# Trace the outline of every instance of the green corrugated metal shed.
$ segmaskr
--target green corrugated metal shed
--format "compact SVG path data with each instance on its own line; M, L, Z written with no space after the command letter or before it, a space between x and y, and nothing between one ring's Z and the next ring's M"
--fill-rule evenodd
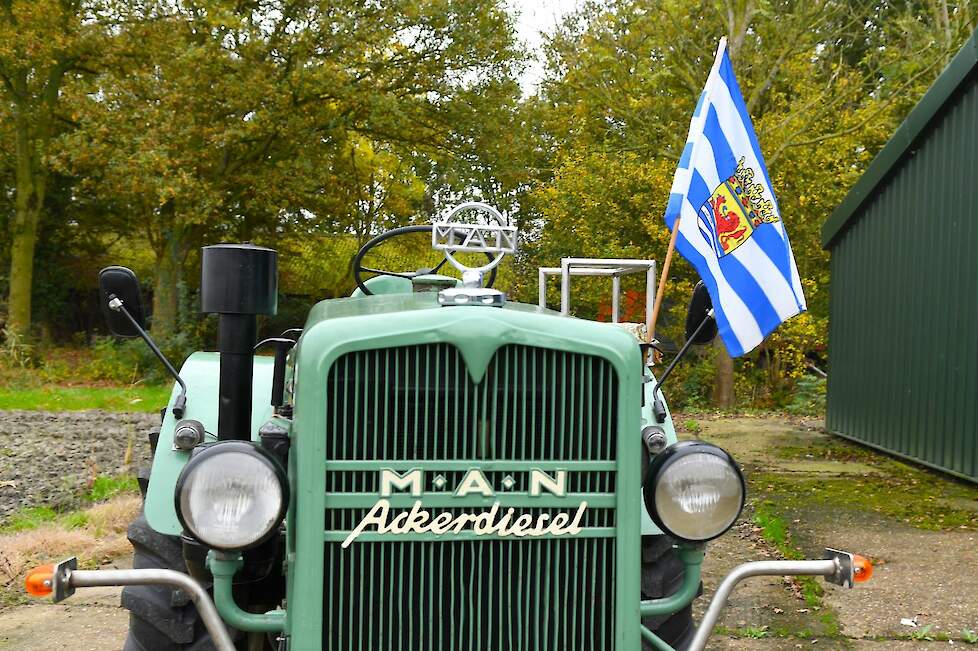
M829 431L978 482L978 82L978 32L974 33L822 227L822 245L831 251L830 346L827 424Z

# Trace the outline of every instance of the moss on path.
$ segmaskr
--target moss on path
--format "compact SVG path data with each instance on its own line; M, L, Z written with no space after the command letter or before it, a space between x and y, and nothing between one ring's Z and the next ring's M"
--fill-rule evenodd
M820 580L789 580L776 577L751 579L736 591L721 620L716 649L773 649L805 647L816 639L821 649L890 649L926 643L925 636L969 647L970 632L978 627L978 580L963 568L978 567L978 487L903 462L824 433L820 421L781 417L720 417L696 415L696 431L683 434L722 445L743 465L749 486L749 502L739 526L709 546L704 568L707 599L723 575L739 562L766 558L819 557L826 545L868 555L877 563L873 581L849 590L825 584ZM902 618L916 619L917 629L900 624Z

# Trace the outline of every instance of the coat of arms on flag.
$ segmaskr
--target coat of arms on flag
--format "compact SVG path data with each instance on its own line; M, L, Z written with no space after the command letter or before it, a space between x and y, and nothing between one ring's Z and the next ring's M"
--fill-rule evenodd
M806 309L800 278L760 148L726 49L726 39L721 40L711 72L691 120L689 134L676 172L665 217L668 226L676 229L676 247L696 269L710 293L720 335L732 357L751 351L782 322Z
M774 212L772 202L764 198L762 184L753 182L754 170L746 166L744 157L741 157L735 173L722 181L699 209L699 218L705 227L704 236L715 251L718 257L728 254L744 243L761 224L778 222L781 218Z

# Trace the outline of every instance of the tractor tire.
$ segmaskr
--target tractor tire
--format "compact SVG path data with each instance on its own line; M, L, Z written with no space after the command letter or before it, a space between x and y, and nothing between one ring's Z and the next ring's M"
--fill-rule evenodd
M137 585L125 587L122 592L122 606L130 611L130 629L122 651L212 651L214 647L195 606L184 592L164 586ZM144 514L140 514L128 527L128 537L134 549L133 568L169 569L187 573L179 537L160 534L150 527Z
M123 651L212 651L214 647L195 606L183 591L163 586L138 585L124 587L120 604L130 612L130 625ZM184 559L182 543L179 537L163 535L151 528L142 510L126 531L133 550L133 569L167 569L188 573ZM137 469L137 480L144 504L151 471L150 466ZM161 426L154 426L147 433L151 454L155 458ZM166 411L165 406L160 413L161 423Z
M679 589L685 574L685 567L673 546L674 541L666 535L642 536L642 568L641 589L642 599L652 599L672 595ZM651 617L643 617L642 624L678 651L683 651L693 639L696 631L692 616L692 603L673 614ZM649 642L642 640L642 651L656 649ZM701 586L697 596L703 591Z

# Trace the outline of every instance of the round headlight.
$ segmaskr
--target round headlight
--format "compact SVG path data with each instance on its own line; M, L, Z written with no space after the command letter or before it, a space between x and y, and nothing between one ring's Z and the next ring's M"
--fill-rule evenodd
M651 517L660 528L675 538L689 542L704 542L720 536L730 528L741 513L745 498L745 482L739 467L730 455L718 447L706 443L686 441L674 444L655 457L651 465L644 491L645 502Z
M176 487L176 509L178 517L185 530L195 538L209 547L222 550L239 550L257 545L272 535L284 517L288 502L288 485L280 464L263 449L245 441L224 441L205 448L191 458L179 476Z

